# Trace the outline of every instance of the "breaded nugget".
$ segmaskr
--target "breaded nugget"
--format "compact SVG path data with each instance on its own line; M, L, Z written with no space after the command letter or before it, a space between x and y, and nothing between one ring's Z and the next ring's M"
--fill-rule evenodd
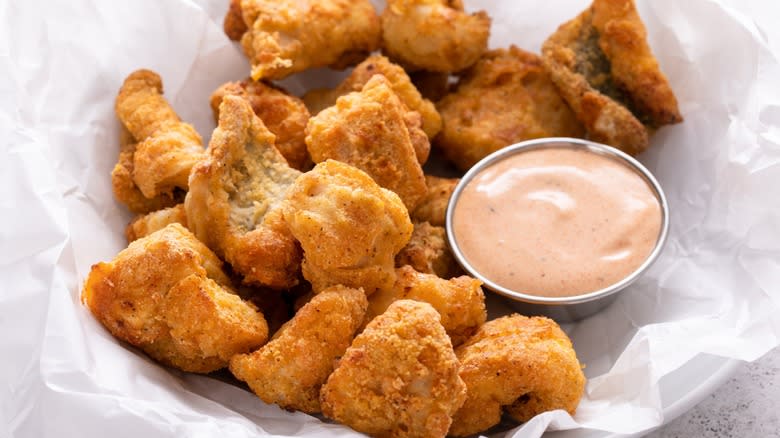
M241 0L230 0L230 5L223 22L223 29L228 38L235 41L239 41L243 35L248 29L246 23L244 22L241 7Z
M216 120L219 121L219 107L225 95L233 95L243 98L249 102L254 112L263 122L270 132L275 135L275 146L285 158L290 166L298 170L305 171L312 167L312 163L307 151L305 141L305 129L310 115L302 100L273 85L247 79L242 81L225 83L212 94L210 104Z
M467 400L454 416L450 434L454 436L467 436L487 429L499 423L503 406L516 421L524 422L536 415L549 410L564 409L573 415L584 391L586 380L570 340L554 321L543 317L526 317L515 314L487 322L468 341L455 350L461 365L460 375L467 385Z
M287 288L297 284L301 256L299 247L282 220L278 208L289 188L300 172L289 167L285 159L274 146L274 138L244 99L234 96L226 96L221 104L219 123L212 136L207 157L195 166L190 177L190 190L185 201L188 226L196 236L230 264L236 272L242 275L245 283L278 288Z
M616 147L630 154L638 154L648 147L649 134L659 126L682 122L674 94L647 42L645 29L632 0L595 0L590 7L574 19L562 25L543 45L544 64L561 93L585 127L591 139Z
M483 292L480 281L468 276L463 276L446 280L430 274L426 274L415 271L410 265L396 269L397 279L392 290L379 292L370 297L367 321L383 313L393 302L405 299L425 302L431 305L441 316L441 323L452 341L452 345L459 345L476 332L479 327L484 324L487 316Z
M350 164L366 172L381 186L398 194L408 209L413 209L425 195L427 191L423 172L412 143L413 131L419 130L419 117L414 125L409 125L405 117L407 110L392 90L388 81L381 75L375 75L366 83L361 92L353 92L339 98L335 106L326 109L310 119L306 131L306 143L312 159L317 163L330 159Z
M183 202L172 207L166 208L143 215L137 216L126 228L125 232L126 238L129 243L164 228L168 225L174 223L180 224L186 228L187 224L186 214Z
M301 308L290 321L283 326L269 343L253 353L234 356L230 362L230 370L237 379L247 382L252 390L266 403L274 403L285 409L314 413L320 412L320 389L333 370L335 361L343 355L363 321L367 306L365 294L362 290L335 285L323 291Z
M487 47L491 20L483 10L473 14L466 14L461 0L388 0L387 5L381 16L383 49L391 59L396 60L409 70L426 70L434 72L457 72L467 68L477 61Z
M361 334L356 337L321 391L322 414L347 425L358 431L377 437L445 437L451 422L451 416L461 405L465 397L465 386L458 375L459 364L453 352L450 341L440 323L440 316L429 304L410 300L403 300L393 303L383 314L372 321Z
M584 131L574 114L562 98L543 67L541 57L512 46L508 48L489 51L460 79L455 92L447 95L437 104L443 119L443 130L434 142L444 153L446 157L461 169L466 170L490 153L523 140L545 137L584 137Z
M125 80L116 99L115 108L117 116L137 142L133 156L132 178L136 185L146 198L154 198L162 194L172 195L176 188L186 190L188 186L188 177L192 166L204 156L203 146L201 138L192 125L182 122L162 94L163 88L160 76L149 70L137 70L129 75Z
M225 367L232 355L249 352L267 341L267 326L262 314L229 290L229 280L221 270L222 262L187 230L178 224L174 224L132 243L111 262L95 264L86 280L81 298L96 318L116 337L140 348L156 360L185 371L206 373Z
M414 223L414 229L409 242L395 258L397 267L409 265L417 271L422 273L433 274L442 278L448 279L461 274L462 270L454 258L448 244L445 228L431 225L427 222Z
M357 63L379 47L381 36L380 24L375 10L369 0L333 0L311 1L277 0L242 0L240 6L247 29L241 39L241 44L252 65L251 75L254 80L265 79L281 79L293 73L316 67L330 66L336 68L342 68Z
M283 209L284 220L304 250L303 276L310 282L315 293L333 285L342 284L349 287L363 288L367 295L392 287L395 280L394 257L407 244L413 229L404 205L396 194L379 186L364 172L350 165L329 159L297 179L288 194Z
M428 222L432 225L442 227L446 225L446 211L449 204L449 200L459 180L458 178L444 178L431 175L425 175L426 185L428 189L427 194L410 214L412 218L415 222Z

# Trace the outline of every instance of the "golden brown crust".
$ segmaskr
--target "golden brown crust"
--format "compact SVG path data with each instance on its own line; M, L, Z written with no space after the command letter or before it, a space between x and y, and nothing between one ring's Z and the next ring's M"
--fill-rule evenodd
M459 180L458 178L444 178L431 175L425 175L426 185L428 189L427 194L410 214L414 222L428 222L432 225L442 227L446 225L446 212L450 198Z
M183 202L172 207L166 208L146 214L137 216L126 228L125 233L128 243L132 242L164 228L168 225L174 223L180 224L186 228L187 226L186 214Z
M408 300L394 302L383 314L372 321L361 334L356 337L321 391L321 404L324 415L341 422L361 432L380 437L445 437L451 421L451 416L463 402L466 388L458 375L459 365L452 350L451 343L439 321L439 315L429 304Z
M224 31L228 38L235 41L239 41L243 35L248 29L246 24L243 19L241 8L241 0L230 0L229 8L224 18L223 27Z
M503 406L518 422L525 422L537 414L548 410L563 409L573 415L584 391L585 379L570 340L555 322L543 317L529 318L515 314L487 322L467 342L456 349L456 354L461 364L460 375L467 387L467 400L453 418L453 423L449 433L454 436L466 436L488 429L499 422Z
M427 222L414 223L414 230L409 242L395 258L397 267L410 266L420 273L434 274L439 277L447 279L462 274L462 270L456 261L448 245L445 228L431 225Z

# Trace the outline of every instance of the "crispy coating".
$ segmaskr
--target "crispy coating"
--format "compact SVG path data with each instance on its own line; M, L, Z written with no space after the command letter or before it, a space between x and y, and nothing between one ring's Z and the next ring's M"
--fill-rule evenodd
M401 267L407 265L422 273L433 274L442 278L448 279L461 274L462 270L454 258L447 242L446 231L444 227L431 225L427 222L414 223L414 230L409 242L396 257L396 266Z
M252 390L266 403L274 403L286 409L314 413L320 412L320 389L333 370L335 361L343 355L364 319L367 306L365 294L362 290L335 285L323 291L301 308L292 319L281 328L270 342L253 353L234 356L230 363L230 370L239 380L246 381Z
M137 142L133 156L132 178L137 187L146 198L154 198L162 194L172 195L176 188L186 190L188 186L188 178L190 170L204 155L202 140L192 125L182 122L162 94L163 90L161 77L150 70L137 70L129 75L125 80L116 99L115 108L117 116Z
M281 218L279 207L287 191L300 172L289 167L284 158L274 146L274 138L244 99L234 96L226 96L221 104L219 123L212 136L207 157L193 168L190 180L190 189L185 202L188 226L200 240L231 264L234 270L243 276L245 283L287 289L297 283L301 256L300 249Z
M262 314L252 305L244 302L229 290L229 280L221 270L222 261L188 231L177 223L132 243L111 262L94 264L85 283L81 298L96 318L116 337L140 348L159 362L187 371L207 373L226 366L231 356L260 347L268 338L267 326Z
M254 112L263 122L270 132L275 135L275 146L285 158L290 166L298 170L305 171L312 167L312 163L307 151L305 141L305 129L310 116L308 110L301 99L291 95L281 88L273 85L247 79L242 81L225 83L212 94L210 104L216 120L219 120L219 107L225 95L233 95L241 97L249 102Z
M365 173L355 167L333 160L327 160L297 179L288 194L283 209L284 220L304 250L303 275L312 285L316 294L329 286L341 284L350 287L363 288L368 296L378 290L391 289L395 280L394 257L407 243L412 233L413 228L404 205L396 194L380 187Z
M369 0L333 0L311 1L279 0L242 0L240 6L248 31L241 37L241 44L252 65L251 75L254 80L265 79L281 79L293 73L316 67L330 66L336 68L342 68L357 63L379 47L381 35L379 18Z
M419 130L419 116L412 125L407 123L406 108L392 90L388 81L381 75L375 75L366 83L361 92L353 92L339 98L335 106L326 109L310 119L306 131L306 143L312 159L317 163L332 159L350 164L366 172L381 186L398 194L408 209L413 209L425 195L427 191L423 172L412 143L413 131ZM424 134L418 134L423 138L427 141Z
M543 45L544 64L561 93L585 127L591 139L614 146L630 154L638 154L648 147L650 132L663 125L682 122L674 94L646 40L646 30L636 10L633 0L595 0L590 7L572 20L562 25Z
M186 228L187 226L186 214L183 202L172 207L166 208L143 215L137 216L126 228L125 233L128 243L132 242L164 228L168 225L174 223L180 224Z
M239 41L243 35L248 29L246 23L244 22L241 7L241 0L230 0L229 8L224 18L223 27L224 31L228 38L235 41Z
M428 189L427 194L418 205L410 214L412 218L415 222L428 222L434 226L444 227L446 223L446 212L450 198L459 180L458 178L444 178L426 174L425 178Z
M484 324L487 316L483 292L480 281L468 276L463 276L446 280L433 275L417 272L410 265L396 269L397 279L392 290L380 292L371 296L369 302L368 321L381 314L394 302L405 299L425 302L431 305L441 316L441 323L451 339L453 345L459 345L476 332L478 328Z
M586 380L570 340L554 321L543 317L526 317L515 314L487 322L467 342L455 350L461 365L460 375L467 385L467 400L454 416L450 434L454 436L466 436L488 429L500 421L502 406L516 421L523 422L542 412L557 409L564 409L573 415L584 391Z
M437 105L443 118L443 129L434 144L441 149L447 158L463 170L467 170L477 162L494 151L523 140L545 137L584 137L584 129L564 100L544 69L541 58L536 55L513 46L509 48L489 51L462 77L455 92L444 97Z
M434 72L456 72L466 69L478 60L487 47L491 21L487 14L483 11L472 14L465 14L461 0L388 0L387 5L381 16L383 48L390 58L396 60L410 70L426 70Z
M401 300L392 304L385 313L373 320L360 335L356 337L321 391L321 402L324 415L343 423L358 431L377 437L445 437L451 422L451 416L460 407L465 397L465 386L458 375L459 364L453 352L450 341L439 321L439 315L429 304L410 300Z

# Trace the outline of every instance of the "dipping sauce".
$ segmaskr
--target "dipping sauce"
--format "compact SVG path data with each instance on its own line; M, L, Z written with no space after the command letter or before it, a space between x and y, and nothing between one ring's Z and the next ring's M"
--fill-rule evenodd
M662 223L661 205L651 186L631 168L614 159L586 149L556 147L522 151L489 165L470 180L460 194L453 209L452 230L459 249L469 264L486 278L503 287L524 294L548 297L574 296L596 291L616 283L628 276L641 266L653 251L660 235Z

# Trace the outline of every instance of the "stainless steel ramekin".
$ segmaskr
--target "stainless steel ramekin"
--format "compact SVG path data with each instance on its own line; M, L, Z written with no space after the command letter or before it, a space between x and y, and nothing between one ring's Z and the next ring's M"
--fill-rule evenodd
M617 296L617 292L623 290L643 274L654 262L661 252L666 241L669 225L669 208L661 187L651 172L634 158L615 148L586 140L570 138L544 138L514 144L495 152L481 160L468 171L457 185L450 199L446 214L446 227L449 244L458 262L473 276L481 280L487 288L512 300L511 305L524 315L543 315L548 316L560 322L572 322L592 315L610 304ZM662 217L661 229L654 249L642 265L622 280L603 289L576 296L564 297L544 297L527 294L500 286L484 276L471 265L461 251L453 231L453 215L460 195L466 185L484 169L501 160L513 155L528 151L549 148L560 148L583 149L608 157L624 165L635 172L645 180L654 192L660 204Z

